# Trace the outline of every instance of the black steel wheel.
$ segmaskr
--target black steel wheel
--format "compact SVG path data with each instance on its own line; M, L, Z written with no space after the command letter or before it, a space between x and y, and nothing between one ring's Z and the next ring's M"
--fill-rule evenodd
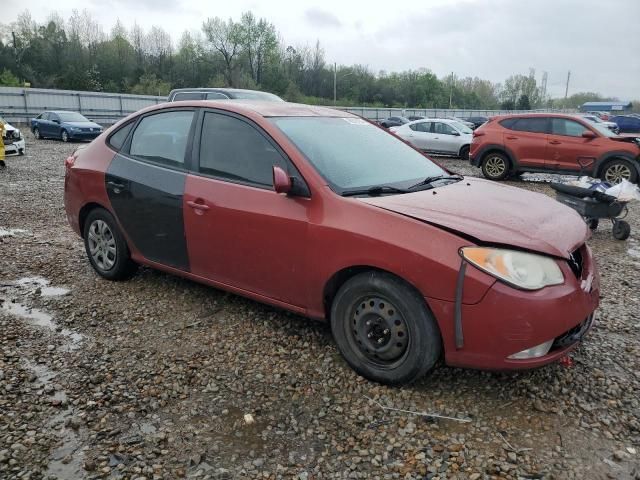
M470 145L465 145L460 149L459 154L459 158L463 159L464 160L469 160Z
M363 377L377 382L396 385L410 383L421 377L434 366L440 357L442 350L440 333L436 322L421 296L402 280L388 273L373 271L357 275L349 280L340 288L333 301L331 312L331 324L334 337L341 353L352 368Z
M631 228L629 223L623 220L615 220L613 226L612 233L614 238L618 240L626 240L630 236Z
M129 250L125 240L118 227L116 222L111 213L102 208L96 208L89 213L85 221L83 234L86 252L92 266L97 273L108 280L119 280L127 278L135 272L136 264L131 260Z

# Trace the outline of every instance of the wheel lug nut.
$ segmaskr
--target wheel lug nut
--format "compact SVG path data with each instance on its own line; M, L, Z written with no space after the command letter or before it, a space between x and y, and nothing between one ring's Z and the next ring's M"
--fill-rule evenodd
M372 323L371 319L370 321L369 319L366 323L367 326L370 326Z
M373 336L373 332L372 334L371 332L367 334L367 338L371 339Z
M380 344L381 344L385 341L384 340L383 338L379 338L377 342Z

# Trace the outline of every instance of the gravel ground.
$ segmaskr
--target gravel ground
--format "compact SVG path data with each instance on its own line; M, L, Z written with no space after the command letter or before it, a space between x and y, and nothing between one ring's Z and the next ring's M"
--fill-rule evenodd
M362 380L344 363L333 344L328 326L150 269L143 269L131 280L120 284L102 280L92 271L79 238L68 228L63 207L63 160L77 145L27 138L27 156L8 159L8 167L0 176L0 479L151 478L260 478L547 479L640 479L640 204L631 209L632 238L625 242L614 241L606 224L589 240L601 267L603 296L597 324L569 361L522 373L491 373L441 367L413 386L391 389ZM511 183L517 187L552 194L538 174ZM443 159L452 169L471 176L480 173L461 160ZM431 418L381 407L451 416L468 422Z

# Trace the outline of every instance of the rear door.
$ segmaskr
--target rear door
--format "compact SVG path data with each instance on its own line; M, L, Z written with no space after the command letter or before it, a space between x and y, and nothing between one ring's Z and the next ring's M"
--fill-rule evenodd
M556 170L579 172L583 170L587 174L591 169L597 159L597 154L599 142L599 137L590 139L581 137L584 131L593 131L585 124L576 120L561 118L550 118L551 130L548 137L547 158L547 163L548 167Z
M500 124L508 130L503 134L504 145L507 149L514 154L519 164L525 166L543 168L547 167L546 155L547 147L548 117L538 116L534 117L521 117L508 119Z
M301 177L276 143L258 125L243 117L227 112L208 110L204 114L200 129L196 134L194 145L196 171L188 176L185 197L185 222L189 256L194 274L249 292L299 306L306 297L305 274L306 270L309 198L287 196L274 192L272 181L272 166L278 165L302 181Z
M417 148L423 150L428 150L429 140L429 133L431 122L419 122L409 126L409 142Z
M174 109L152 112L140 118L120 151L113 159L106 173L106 188L114 212L129 239L147 260L189 272L189 262L186 245L183 214L183 200L186 176L185 160L190 152L195 113L193 109Z

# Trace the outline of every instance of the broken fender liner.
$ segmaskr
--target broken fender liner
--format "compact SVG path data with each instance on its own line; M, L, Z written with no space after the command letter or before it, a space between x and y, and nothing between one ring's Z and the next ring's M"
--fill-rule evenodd
M462 324L462 309L463 289L466 270L467 262L463 257L461 263L456 282L456 288L454 312L455 340L457 349L461 349L464 344L464 340Z

